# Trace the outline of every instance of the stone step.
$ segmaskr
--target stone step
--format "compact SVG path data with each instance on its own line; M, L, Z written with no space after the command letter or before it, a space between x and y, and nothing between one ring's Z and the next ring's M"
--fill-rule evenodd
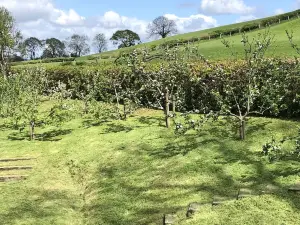
M31 166L8 166L6 167L0 167L0 171L4 171L17 170L30 170L34 168Z
M240 189L239 190L237 196L237 200L243 199L244 198L251 197L255 196L254 192L250 189L246 188L242 188Z
M36 158L29 157L27 158L14 158L0 159L0 162L9 162L24 161L35 160Z
M0 182L5 182L14 181L18 181L27 179L28 176L23 175L21 176L0 176Z
M300 193L300 183L299 183L297 184L296 184L292 186L288 189L289 192Z
M188 217L188 218L193 216L193 215L199 211L200 211L201 206L205 205L203 203L193 202L194 203L190 203L188 206L187 213L186 212L186 217Z
M227 202L231 202L237 200L233 197L229 197L225 196L227 197L221 196L214 196L213 199L212 206L216 206L221 205Z
M169 225L176 224L178 222L178 218L176 214L165 214L163 218L163 225Z

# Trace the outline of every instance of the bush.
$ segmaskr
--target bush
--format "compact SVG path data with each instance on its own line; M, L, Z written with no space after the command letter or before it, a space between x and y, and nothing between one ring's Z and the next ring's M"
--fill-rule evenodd
M47 63L60 62L64 62L73 61L76 59L73 57L67 58L61 57L59 58L50 58L42 59L41 62L43 63Z
M247 32L257 29L259 29L259 24L257 23L250 23L252 24L248 24L244 25L241 29L241 32Z
M107 55L103 55L102 57L101 55L101 59L109 59L111 57Z

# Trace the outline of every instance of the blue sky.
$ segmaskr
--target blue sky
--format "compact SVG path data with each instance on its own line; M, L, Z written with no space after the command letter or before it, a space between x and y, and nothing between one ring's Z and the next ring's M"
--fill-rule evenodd
M161 15L165 16L169 19L174 20L177 26L179 33L184 33L196 31L223 25L246 21L273 15L294 10L300 7L300 0L152 0L148 1L142 0L0 0L0 5L5 7L12 12L24 37L29 37L33 36L42 39L54 37L65 40L73 34L86 34L91 40L97 33L103 33L109 39L116 30L129 29L139 34L143 42L150 41L147 32L147 27L152 20ZM110 49L115 48L111 44Z
M95 0L55 0L56 5L66 10L73 7L78 13L87 17L102 14L108 11L114 11L122 15L129 17L134 17L145 20L151 20L160 15L171 14L175 14L180 17L188 17L189 15L201 13L200 5L202 0L192 0L188 1L182 0L153 0L149 1L137 0L129 0L125 1L119 0L115 1ZM297 8L297 1L293 0L244 0L246 5L257 8L253 16L260 17L265 17L270 15L274 15L275 11L280 9L286 12L293 10ZM234 23L239 17L239 15L228 15L214 15L220 25Z

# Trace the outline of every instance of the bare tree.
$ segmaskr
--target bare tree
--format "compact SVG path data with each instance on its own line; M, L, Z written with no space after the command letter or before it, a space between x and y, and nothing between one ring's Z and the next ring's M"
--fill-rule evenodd
M169 19L163 16L160 16L153 20L153 22L148 25L148 33L150 37L155 36L162 36L160 37L165 38L169 35L177 33L177 27L175 21Z
M104 34L102 33L98 33L100 34L96 34L93 40L93 44L97 49L98 53L100 53L106 50L107 50L107 40Z
M89 44L88 46L87 42L89 39L86 35L82 35L74 34L70 37L68 45L69 50L70 48L71 54L72 55L76 57L79 57L85 54L89 53L90 49Z
M27 39L24 42L24 46L26 50L26 51L29 55L30 59L32 60L36 58L36 55L38 51L42 46L42 41L38 39L35 37L31 37Z

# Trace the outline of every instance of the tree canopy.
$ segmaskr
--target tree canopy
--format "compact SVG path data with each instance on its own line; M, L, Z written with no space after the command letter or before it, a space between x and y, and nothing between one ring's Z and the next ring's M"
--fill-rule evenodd
M61 41L55 38L49 38L51 39L46 39L45 44L45 49L43 52L42 58L51 58L62 57L66 55L65 50L65 44Z
M69 38L68 43L68 47L70 51L72 56L77 57L79 57L90 52L90 48L87 42L90 39L85 35L74 34Z
M8 62L10 57L16 50L16 48L20 42L22 38L21 34L16 27L15 22L15 20L11 14L6 8L2 7L0 7L0 60L1 72L5 77L8 71Z
M161 36L159 37L165 38L169 35L177 33L177 27L175 21L169 19L163 16L160 16L153 20L153 22L148 25L148 33L150 37L155 36Z
M118 45L118 48L123 48L132 46L136 45L136 44L141 42L140 38L138 34L130 30L119 30L114 33L110 40L113 41L113 44Z

